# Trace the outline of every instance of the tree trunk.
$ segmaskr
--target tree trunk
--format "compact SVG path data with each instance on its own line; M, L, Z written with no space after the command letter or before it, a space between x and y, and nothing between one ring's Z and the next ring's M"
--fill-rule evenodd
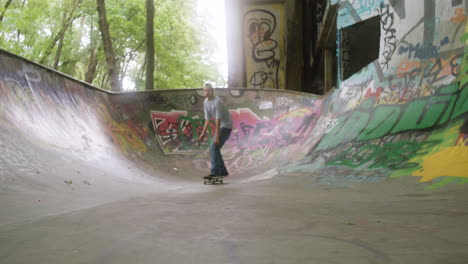
M146 0L146 58L146 90L153 90L154 86L153 81L154 83L154 59L155 55L154 46L154 1L152 0Z
M0 22L2 22L7 9L8 9L9 6L13 0L8 0L5 5L4 8L4 9L0 15Z
M98 59L96 55L96 49L95 47L91 47L90 58L89 58L87 71L85 75L85 82L92 84L93 80L94 80L98 62Z
M66 30L71 26L73 22L76 18L74 14L79 5L84 0L75 0L72 9L69 14L63 22L60 30L56 35L45 51L43 56L39 62L39 63L44 64L45 60L49 57L52 52L52 51L56 44L60 39L64 37ZM65 7L63 7L64 11L66 14Z
M109 30L109 25L107 21L105 6L105 0L97 0L97 7L99 19L99 26L101 33L106 60L110 81L111 91L121 91L121 87L119 77L119 71L112 44L112 42Z
M98 64L98 59L97 55L99 47L97 37L94 30L93 31L94 25L93 21L91 23L89 36L90 40L90 44L89 48L90 50L89 59L87 63L87 70L85 74L85 82L92 84L92 83L96 77L96 72Z
M65 33L67 31L62 31L59 38L59 43L55 56L53 67L56 71L57 70L61 54L61 50L62 50ZM63 23L67 22L66 21L66 13L64 10L63 15Z

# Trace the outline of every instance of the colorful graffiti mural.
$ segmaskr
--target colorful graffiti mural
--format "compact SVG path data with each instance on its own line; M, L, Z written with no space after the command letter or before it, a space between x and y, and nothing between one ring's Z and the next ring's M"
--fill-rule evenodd
M466 166L468 159L462 120L468 111L468 90L466 86L466 56L465 47L466 36L459 28L466 18L462 7L450 7L447 12L442 6L426 1L424 11L416 25L407 23L406 16L400 16L391 2L382 1L341 1L338 22L338 29L361 21L371 16L380 15L382 31L381 40L380 66L365 67L362 71L341 82L340 89L326 101L336 110L328 113L326 119L314 134L324 136L309 154L312 163L318 157L324 158L326 167L348 167L361 172L371 169L380 169L389 170L390 177L413 176L420 177L420 182L433 182L428 188L437 188L450 183L466 184ZM414 11L419 6L412 2L402 14L422 14ZM324 127L331 119L334 125L329 130Z
M164 151L165 154L179 154L199 152L206 150L208 144L211 143L211 139L212 131L214 131L214 122L209 126L208 133L208 137L205 137L204 142L198 142L198 137L203 129L204 123L204 119L201 119L197 116L187 117L187 111L181 111L173 110L169 112L155 111L151 111L151 116L156 136L161 147Z
M275 171L274 176L300 173L309 177L305 184L311 187L322 186L342 187L354 183L373 183L400 177L417 177L430 190L453 184L468 184L468 98L467 55L468 33L465 10L458 5L442 4L426 1L420 12L415 12L416 4L408 1L404 4L383 0L341 1L337 24L339 29L374 16L380 16L381 30L379 58L345 80L341 80L338 89L326 97L267 89L219 89L215 92L226 104L234 121L234 129L223 150L226 164L231 175ZM209 166L207 151L212 139L213 123L203 143L197 140L203 125L203 96L200 90L160 91L142 93L110 94L21 59L2 52L0 63L0 125L17 130L37 144L67 151L83 153L87 151L110 150L141 161L155 168L170 166L171 162L193 169L206 171ZM278 4L250 6L244 13L244 26L248 80L251 87L284 88L283 43L284 32L283 7ZM32 161L29 167L24 164L27 158L23 154L0 145L0 167L15 166L30 173L40 170L39 165Z

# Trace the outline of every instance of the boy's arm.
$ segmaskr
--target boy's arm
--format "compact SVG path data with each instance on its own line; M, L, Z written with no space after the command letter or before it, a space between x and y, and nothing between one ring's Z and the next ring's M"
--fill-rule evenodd
M200 135L198 140L200 141L203 140L203 139L205 135L206 131L208 128L210 121L211 120L205 119L205 121L203 129L201 134Z
M215 145L219 145L220 139L220 129L221 119L216 119L216 124L215 139Z

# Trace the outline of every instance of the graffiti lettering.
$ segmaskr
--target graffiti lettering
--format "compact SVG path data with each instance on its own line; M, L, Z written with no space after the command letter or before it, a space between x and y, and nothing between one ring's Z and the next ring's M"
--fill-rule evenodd
M264 9L254 9L245 13L244 18L244 26L246 49L247 62L248 74L247 78L250 86L256 88L281 88L280 77L280 69L281 61L279 57L282 47L279 42L281 38L279 29L281 21L277 21L278 19L274 13Z
M339 125L335 127L330 133L326 134L317 147L318 150L332 148L355 139L360 140L369 140L381 137L387 134L393 134L405 131L423 129L434 127L455 119L468 111L468 89L458 89L458 85L454 84L439 88L434 96L417 99L412 100L408 103L401 106L387 105L381 105L371 112L365 110L353 111L338 117L337 117Z
M396 49L397 40L396 35L396 30L394 27L394 14L390 12L390 8L389 5L385 5L382 0L379 11L381 16L382 27L385 33L384 42L384 46L383 57L384 61L382 62L383 68L388 68L388 65L391 60L394 53Z
M327 165L331 165L346 166L356 168L365 164L369 165L368 168L378 168L401 169L414 168L418 166L418 164L409 162L408 161L417 154L419 155L423 154L420 149L437 145L439 142L431 141L433 142L425 142L421 143L408 141L398 141L400 142L389 143L382 146L370 144L368 144L361 146L352 146L333 159L328 162Z

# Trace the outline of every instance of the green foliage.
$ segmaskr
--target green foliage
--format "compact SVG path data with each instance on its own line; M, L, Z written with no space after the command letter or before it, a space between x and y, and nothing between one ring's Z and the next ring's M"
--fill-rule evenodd
M55 41L60 31L65 29L63 44L59 59L58 70L75 77L84 80L92 59L97 57L97 65L92 84L107 89L109 88L107 69L98 22L96 0L28 0L26 1L13 1L0 24L0 47L4 49L37 62L41 61L47 66L52 67L59 43ZM154 84L155 89L191 88L200 87L204 81L209 80L218 83L226 83L216 65L210 59L214 52L213 40L209 39L204 22L196 15L195 0L155 0L155 61ZM121 70L119 78L132 80L136 90L144 90L145 52L145 23L146 19L145 0L106 0L106 10L115 54ZM67 28L64 22L66 17L72 17L72 24ZM71 15L74 4L78 7Z

